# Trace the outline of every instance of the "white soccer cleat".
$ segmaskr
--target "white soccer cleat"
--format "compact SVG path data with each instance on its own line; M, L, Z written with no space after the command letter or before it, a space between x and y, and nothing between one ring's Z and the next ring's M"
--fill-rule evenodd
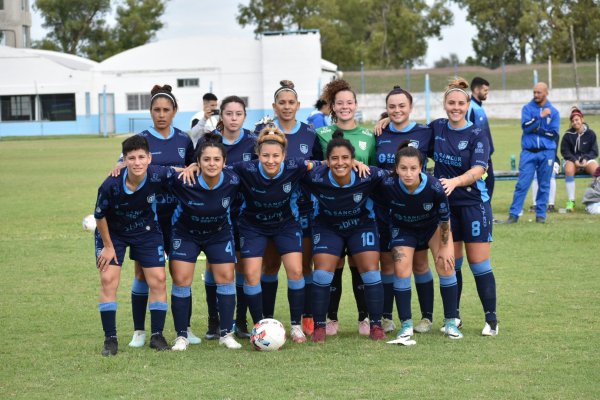
M411 339L414 334L413 328L413 324L412 320L401 321L401 326L400 330L397 335L397 339L402 338L407 339Z
M193 345L200 344L202 340L201 339L201 338L196 336L192 331L190 327L188 327L187 332L187 339L189 343Z
M445 335L446 335L451 339L460 339L464 338L462 333L456 325L454 319L450 319L445 321Z
M370 334L370 321L368 317L363 320L358 322L358 331L360 335L365 336L369 336Z
M139 348L144 346L146 337L145 331L141 330L138 330L134 331L132 339L129 343L129 347Z
M219 338L219 345L223 345L229 349L239 349L243 346L242 345L236 341L233 335L233 331L226 334L226 335Z
M499 331L499 325L497 321L494 321L490 322L486 322L486 323L482 331L482 335L485 336L497 336Z
M171 349L174 351L183 351L187 350L188 345L190 341L186 338L182 336L178 336L176 339L174 344Z
M393 319L382 318L382 327L385 333L394 332L392 331L396 330L396 326L393 320Z
M462 326L462 320L459 318L455 318L455 326L459 328L459 330ZM446 332L446 324L445 324L440 328L440 332L445 334Z
M303 343L307 341L307 339L302 329L302 325L292 325L291 328L290 334L291 338L294 343Z
M427 318L422 318L419 323L415 326L414 327L414 331L420 333L426 333L431 331L432 329L432 321Z

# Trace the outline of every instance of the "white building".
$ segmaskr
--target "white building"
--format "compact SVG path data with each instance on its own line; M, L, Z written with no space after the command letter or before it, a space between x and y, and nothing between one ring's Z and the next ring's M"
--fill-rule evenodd
M283 79L293 80L302 106L298 114L299 120L305 120L324 85L337 76L337 66L321 59L320 33L314 30L310 31L265 34L258 39L233 37L209 36L193 37L153 42L118 54L100 63L65 54L35 50L18 50L0 46L0 69L7 72L0 75L0 97L2 101L2 112L0 116L0 135L9 136L76 133L123 133L141 131L151 124L149 112L149 92L154 85L170 84L180 107L173 124L183 130L188 130L191 116L202 108L202 94L213 91L220 99L234 94L246 99L248 115L245 126L250 128L265 115L272 115L273 94ZM61 112L62 119L59 124L56 115L47 113L49 94L58 96L52 106ZM19 104L29 104L26 112Z

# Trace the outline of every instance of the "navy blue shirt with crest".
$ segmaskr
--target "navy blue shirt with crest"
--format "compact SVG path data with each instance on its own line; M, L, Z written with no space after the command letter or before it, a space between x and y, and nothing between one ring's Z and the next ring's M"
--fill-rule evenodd
M128 175L128 168L123 169L119 177L108 177L99 188L94 216L97 219L106 218L110 234L115 234L127 238L132 238L148 231L161 231L157 218L157 197L168 189L169 181L174 173L173 169L160 166L149 165L146 176L134 193L126 187L126 179Z
M465 127L461 129L454 129L450 127L448 119L441 118L431 122L430 126L434 133L434 141L431 152L431 158L435 161L434 174L436 178L452 178L462 175L473 167L478 166L487 170L490 156L490 149L487 135L481 128L477 128L472 122L468 121ZM469 186L455 188L449 199L452 206L474 205L489 201L489 197L484 179L480 179Z
M213 234L231 225L230 207L237 195L240 187L240 179L235 173L229 170L223 170L216 186L211 189L200 174L195 183L190 185L184 183L175 176L171 179L172 191L177 197L179 201L172 218L172 224L174 228L192 235L205 236Z
M222 135L220 131L216 130L211 132L222 136L223 140L223 144L225 147L227 154L227 158L226 163L229 165L239 162L250 161L256 159L255 147L257 136L249 130L241 128L239 137L234 141L230 142ZM198 142L196 149L198 149L198 146L205 141L203 136Z
M329 168L324 164L309 172L307 176L302 179L302 184L318 201L318 205L315 210L315 222L324 224L330 228L342 232L346 232L361 226L366 222L373 222L375 218L373 207L373 202L370 197L373 190L388 173L376 167L371 167L371 174L361 178L355 171L351 171L351 180L348 185L340 186L335 180Z
M248 222L266 228L276 228L289 221L297 218L298 212L293 196L299 186L299 182L309 169L312 162L299 158L289 158L282 162L278 174L272 178L268 177L259 161L255 160L235 164L230 167L240 178L242 191L245 201L242 207L240 223Z
M384 169L391 171L395 170L395 155L400 144L407 140L410 142L410 145L420 150L425 161L427 156L433 136L432 129L426 125L411 122L405 129L399 131L395 129L392 122L385 128L380 136L376 137L376 148L377 166ZM424 162L423 169L426 169L426 162Z
M410 193L397 175L390 175L385 177L377 190L386 201L385 212L387 217L386 220L392 227L398 227L406 229L426 229L436 226L441 222L447 222L450 218L450 211L448 199L441 184L436 178L425 173L421 172L421 182L414 192Z

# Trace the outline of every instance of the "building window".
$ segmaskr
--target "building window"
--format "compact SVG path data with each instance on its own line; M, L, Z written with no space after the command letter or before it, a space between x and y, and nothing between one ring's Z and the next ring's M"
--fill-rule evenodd
M22 46L25 48L30 48L31 46L30 31L30 27L28 26L23 25L22 28L23 37L23 41Z
M41 115L41 120L54 121L71 121L76 120L75 94L50 94L48 95L40 95Z
M0 0L0 10L4 10L4 0Z
M197 78L187 78L183 79L177 79L177 86L181 88L184 87L199 87L199 79Z
M0 45L8 46L12 47L16 47L16 35L14 31L8 30L0 30Z
M127 94L127 110L129 111L148 110L150 107L150 101L151 97L149 94L139 93L132 94Z
M28 0L21 0L21 5L22 11L28 12L29 11L29 7Z
M23 96L0 96L1 112L1 121L30 121L35 120L35 95L27 95Z

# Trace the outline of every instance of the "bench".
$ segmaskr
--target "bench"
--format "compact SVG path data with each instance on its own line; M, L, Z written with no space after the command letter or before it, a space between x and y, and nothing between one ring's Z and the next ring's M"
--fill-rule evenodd
M598 102L582 102L580 107L584 114L600 114L600 101Z
M517 180L519 175L519 171L505 170L494 170L494 176L496 181ZM585 174L576 174L575 177L576 179L587 178L591 179L593 175ZM555 178L558 179L564 179L565 177L564 173L558 173Z

